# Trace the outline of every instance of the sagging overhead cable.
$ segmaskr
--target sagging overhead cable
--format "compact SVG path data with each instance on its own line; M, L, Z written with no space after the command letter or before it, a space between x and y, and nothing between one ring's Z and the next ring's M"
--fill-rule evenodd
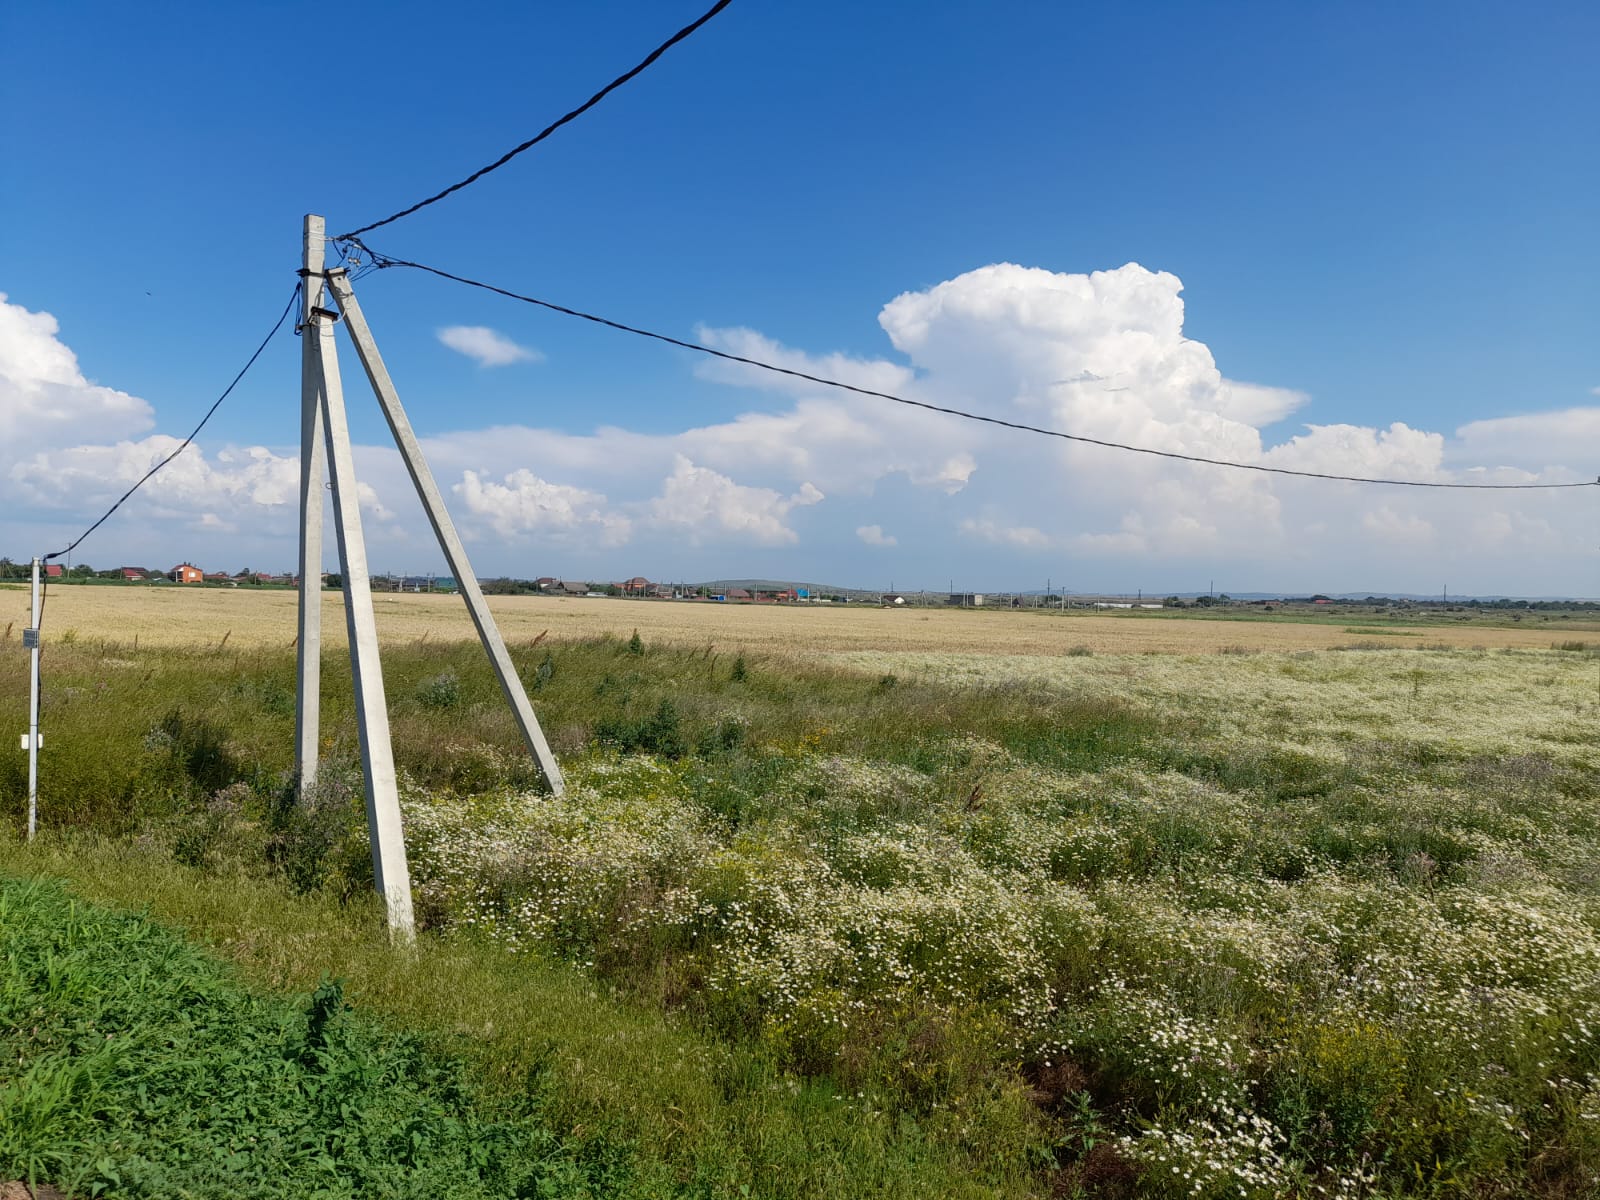
M264 351L272 339L280 330L299 297L302 285L297 283L286 306L266 336L233 379L212 404L197 425L177 448L153 466L104 513L67 546L62 549L44 556L46 562L68 554L97 529L128 499L150 479L186 450Z
M1484 483L1397 479L1312 471L1226 460L1116 442L1017 422L917 400L824 377L743 356L633 326L415 262L394 258L374 251L356 238L349 239L381 267L407 267L507 298L712 357L811 382L820 385L963 419L1034 434L1120 451L1230 469L1296 477L1374 485L1461 490L1549 490L1600 487L1600 479L1557 483Z
M611 93L629 82L651 66L670 48L691 36L730 4L732 0L718 0L703 15L668 38L632 69L612 80L581 105L565 114L533 136L507 152L495 161L437 193L388 216L333 239L337 241L353 239L364 233L389 224L431 205L472 184L547 138L563 126L583 115Z

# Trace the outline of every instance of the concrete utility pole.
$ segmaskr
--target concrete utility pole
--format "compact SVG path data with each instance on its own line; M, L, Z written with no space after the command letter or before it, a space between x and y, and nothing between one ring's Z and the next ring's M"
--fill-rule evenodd
M322 303L325 250L324 218L308 214L303 221L302 313L299 328L302 338L300 489L301 518L298 563L297 696L295 741L297 782L302 793L315 782L319 755L321 602L323 514L323 427L319 338L314 315Z
M357 484L334 335L334 323L344 322L522 734L549 789L559 796L564 786L560 769L539 725L394 386L343 268L326 269L324 219L308 214L303 225L302 421L299 646L296 734L297 776L302 790L314 784L317 766L323 450L329 470L355 695L366 804L376 887L385 898L391 938L407 944L415 940L412 898L371 592L372 584L360 517ZM330 296L339 309L323 306Z
M357 717L358 735L376 889L385 898L390 934L395 941L410 944L415 936L411 890L371 593L370 576L359 509L358 489L334 338L335 312L317 306L305 335L314 339L320 379L321 408L329 469Z
M31 841L37 832L38 751L42 743L39 731L41 637L40 627L42 610L41 581L41 559L33 557L31 567L31 626L24 630L23 641L30 654L30 681L29 730L22 738L22 746L29 754L27 839Z

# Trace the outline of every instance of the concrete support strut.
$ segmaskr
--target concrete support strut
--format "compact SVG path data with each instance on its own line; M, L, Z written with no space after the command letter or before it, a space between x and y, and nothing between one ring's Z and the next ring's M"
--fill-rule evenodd
M337 269L327 272L328 285L342 312L346 329L365 370L485 650L524 739L550 792L559 796L565 788L559 765L544 735L483 594L439 490L352 289L347 272Z

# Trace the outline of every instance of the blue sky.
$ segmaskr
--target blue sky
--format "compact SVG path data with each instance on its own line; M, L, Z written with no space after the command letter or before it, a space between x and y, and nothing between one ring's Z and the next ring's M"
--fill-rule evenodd
M1596 12L1591 5L1343 5L767 4L740 1L581 121L468 191L369 236L374 247L673 334L827 362L938 401L1163 448L1408 477L1542 480L1593 477L1600 447L1595 338ZM1429 493L1223 478L889 414L872 401L777 388L707 371L689 356L396 269L364 279L359 290L418 430L430 439L480 572L669 576L783 575L872 584L1109 588L1362 589L1598 593L1590 493ZM0 19L0 85L6 106L0 282L19 328L0 343L15 358L0 408L0 553L54 549L122 477L190 426L271 323L294 281L301 213L320 210L339 231L381 216L469 172L573 105L700 11L700 5L594 3L581 6L50 5ZM142 497L79 552L87 560L292 562L294 517L278 486L297 440L297 347L282 337L201 439L200 471ZM365 394L349 396L372 496L373 565L415 571L437 566ZM454 326L488 327L536 356L484 367L438 339ZM29 369L64 347L77 356L74 378L30 380ZM30 406L45 394L76 417L44 436ZM1117 391L1061 381L1124 374ZM1246 404L1232 380L1276 390ZM1032 272L976 274L1005 262Z

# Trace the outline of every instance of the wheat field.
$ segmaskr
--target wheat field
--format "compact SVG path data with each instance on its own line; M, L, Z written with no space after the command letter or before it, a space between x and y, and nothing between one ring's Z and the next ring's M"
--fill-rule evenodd
M1183 654L1326 649L1367 642L1397 649L1421 646L1548 648L1566 625L1542 620L1533 628L1501 628L1422 618L1417 623L1346 627L1339 624L1165 619L1157 614L975 610L882 609L871 605L784 606L533 596L491 597L490 607L508 643L530 640L545 632L559 640L638 632L648 640L808 657L864 653L949 653L1052 657L1083 649L1099 654ZM44 625L46 642L76 639L160 646L202 646L223 641L234 647L290 647L295 639L297 593L280 590L71 586L49 591ZM373 598L381 637L389 643L470 640L474 634L462 599L452 595L380 594ZM0 629L13 637L29 621L26 589L0 589ZM323 611L324 643L342 646L346 632L341 595L327 591Z

